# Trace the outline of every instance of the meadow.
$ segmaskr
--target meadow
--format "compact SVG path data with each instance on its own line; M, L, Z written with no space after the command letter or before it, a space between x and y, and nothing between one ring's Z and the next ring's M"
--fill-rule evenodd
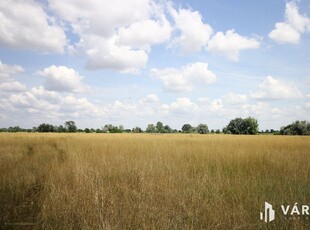
M310 221L308 216L286 218L280 215L279 204L310 204L310 137L261 135L251 136L183 134L69 134L1 133L0 138L0 229L218 229L310 229ZM276 205L276 220L267 224L259 219L260 213L264 208L265 201Z

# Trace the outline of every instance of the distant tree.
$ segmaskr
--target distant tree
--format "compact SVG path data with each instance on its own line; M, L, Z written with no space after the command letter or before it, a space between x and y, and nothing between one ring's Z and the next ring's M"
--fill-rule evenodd
M57 128L57 132L62 133L66 132L67 131L65 127L61 125Z
M89 128L85 128L84 131L86 133L90 133L91 132Z
M135 133L142 133L143 131L140 127L136 127L132 129L132 132Z
M74 121L66 121L65 124L66 131L72 133L77 132L77 127Z
M100 128L96 129L96 133L103 133L102 129L98 129Z
M200 134L207 134L209 131L208 126L205 124L199 124L197 127L197 132ZM213 131L214 133L214 130Z
M298 120L294 122L293 123L281 128L280 130L280 134L283 135L310 135L310 123L306 121L298 121Z
M156 131L156 126L155 128L154 124L148 124L147 129L146 127L146 132L149 133L155 133Z
M233 134L242 134L242 128L243 130L242 126L243 120L242 118L236 118L232 120L231 120L225 130L226 133L229 132Z
M156 123L156 131L159 133L163 133L163 127L164 129L163 124L163 123L159 121Z
M211 132L213 135L215 133L214 129L211 129L210 133Z
M110 130L108 131L111 133L121 133L124 131L122 130L118 127L116 126L112 126L114 127Z
M244 119L240 118L236 118L230 121L228 125L223 129L223 132L227 134L254 134L258 133L258 124L257 120L251 117L249 117Z
M221 133L219 128L218 130L217 128L216 133L216 134L220 134Z
M111 124L106 124L102 129L104 133L108 133L110 129L111 131L113 129L113 125Z
M182 132L186 133L190 133L193 132L193 127L189 124L184 124L182 127Z
M54 127L54 126L50 124L43 123L39 125L36 130L39 132L55 132L57 131L57 127Z
M242 125L243 130L243 134L254 134L258 133L259 128L258 121L254 118L250 117L243 119L243 127Z
M102 130L102 132L107 133L105 132L112 133L122 133L124 131L124 127L122 125L118 126L115 126L111 124L108 124L104 126Z
M173 131L173 130L169 125L165 125L163 128L162 132L165 133L172 133Z

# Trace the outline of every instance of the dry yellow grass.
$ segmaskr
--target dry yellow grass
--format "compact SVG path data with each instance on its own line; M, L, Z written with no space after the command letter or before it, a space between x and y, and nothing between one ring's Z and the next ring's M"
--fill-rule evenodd
M99 134L0 134L0 228L53 229L265 229L267 225L258 218L265 201L278 204L310 203L310 186L309 182L310 168L310 137L202 135ZM268 224L269 229L309 229L309 219L291 220L279 218Z

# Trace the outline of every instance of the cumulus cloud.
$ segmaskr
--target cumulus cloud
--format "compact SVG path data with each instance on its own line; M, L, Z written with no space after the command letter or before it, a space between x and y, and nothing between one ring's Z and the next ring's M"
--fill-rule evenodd
M17 65L9 65L2 63L1 59L0 62L0 77L7 77L11 74L15 74L19 73L24 72L24 70L21 66Z
M260 45L259 41L255 38L251 38L242 36L237 33L233 30L228 30L225 34L222 32L218 32L212 37L208 43L208 45L207 50L213 53L225 56L227 58L232 61L238 61L239 59L239 54L241 50L252 49L256 49L260 47Z
M163 84L165 89L169 91L178 92L190 91L198 84L210 84L216 81L216 75L208 69L208 63L197 62L195 63L189 64L185 66L180 69L173 68L159 69L151 69L151 75L160 80Z
M206 46L213 31L212 27L210 25L203 23L201 14L197 11L194 11L190 9L182 9L176 10L170 5L169 10L174 20L176 29L180 31L180 36L175 38L171 44L175 46L180 46L181 52L186 54L200 51L204 47Z
M77 72L73 69L65 66L57 66L53 65L49 67L48 67L43 70L39 71L35 74L45 77L45 83L44 87L48 90L52 91L65 92L70 92L77 93L85 91L86 87L82 82L83 77Z
M159 99L157 95L155 94L150 94L148 95L147 96L147 97L140 100L138 101L142 104L154 104L159 103Z
M18 114L28 115L33 118L37 115L39 115L46 118L61 119L61 117L73 117L77 118L92 117L97 117L104 116L104 111L99 107L90 102L86 97L78 98L71 94L67 95L59 92L49 91L40 86L41 87L33 87L32 89L28 90L18 93L14 93L5 98L1 100L1 104L5 104L6 108L5 109L6 113L14 112L14 116Z
M290 83L286 82L276 79L271 76L267 76L264 80L259 86L259 91L255 92L256 93L251 94L251 97L256 99L269 100L285 99L294 98L298 98L302 97L302 93L300 92L298 88Z
M1 62L1 59L0 62L0 92L15 92L22 91L26 89L26 86L18 81L17 81L10 75L18 74L24 72L24 70L21 66L17 65L8 65Z
M225 103L225 104L230 105L235 105L242 104L246 103L248 98L247 95L243 94L230 93L226 95L225 95L222 97Z
M155 122L159 120L173 127L180 128L183 124L188 123L195 125L204 122L213 128L223 128L231 118L253 116L259 120L261 127L270 128L277 128L293 119L306 119L309 109L309 103L305 103L304 107L299 106L283 107L276 107L265 101L252 102L245 99L245 95L232 93L219 98L203 98L191 99L187 97L181 97L162 102L156 94L150 94L137 100L126 101L116 100L113 102L95 103L84 97L77 97L72 94L50 91L41 86L18 93L14 93L6 97L0 99L0 108L3 112L1 117L10 121L19 121L22 114L24 120L29 121L31 125L38 125L39 122L46 122L50 120L57 124L69 119L73 119L79 124L89 119L116 124L121 124L130 127L138 125L144 127L151 122ZM227 100L226 96L233 98L232 102ZM128 114L130 114L132 119L128 120Z
M95 0L86 1L82 0L48 0L50 8L64 20L70 23L76 33L81 34L87 32L91 34L96 34L106 38L114 35L115 29L133 24L135 22L148 19L154 14L157 6L150 0L133 0L129 1L117 0L112 1L106 0L99 1Z
M0 30L0 46L18 49L23 49L44 52L55 52L62 53L67 43L65 32L61 27L53 23L52 18L45 13L40 4L36 1L31 0L27 1L19 1L8 0L4 1L0 1L0 19L1 23Z
M177 114L184 113L192 113L198 109L197 105L190 100L190 99L186 97L181 97L183 98L178 98L173 102L170 105L170 109L172 113L179 113Z
M72 28L73 32L79 36L80 40L75 46L75 49L85 54L87 58L87 62L86 66L91 69L112 69L124 72L136 72L145 66L148 60L148 54L152 45L162 43L169 40L172 29L161 8L161 5L152 0L137 0L127 1L117 0L113 1L105 0L101 1L93 0L85 2L84 0L66 0L62 1L54 0L49 0L49 6L54 12Z
M85 40L81 41L78 45L79 48L83 49L87 56L87 61L86 66L90 69L110 69L117 70L121 72L130 72L134 73L139 72L139 69L145 66L148 60L148 53L144 50L140 49L136 50L133 49L129 46L120 45L116 45L116 37L112 37L107 39L102 38L98 36L84 35Z
M160 20L156 21L151 19L136 22L126 28L120 28L118 35L117 43L122 45L129 46L135 48L141 49L150 50L150 46L154 44L159 44L167 41L170 39L172 28L169 22L163 14L160 19Z
M301 35L302 34L307 31L308 33L310 30L310 18L309 18L305 15L301 15L295 1L291 1L293 2L286 2L285 21L283 22L279 22L275 24L275 29L273 30L269 33L269 37L273 40L280 43L287 43L296 44L299 42Z
M22 91L26 89L26 86L23 84L17 81L13 80L11 81L0 83L0 92L2 91L7 92Z

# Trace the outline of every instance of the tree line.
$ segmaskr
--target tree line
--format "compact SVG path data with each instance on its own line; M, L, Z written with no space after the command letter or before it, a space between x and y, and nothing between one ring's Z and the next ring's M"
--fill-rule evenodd
M214 130L214 129L209 130L208 125L206 124L200 124L196 127L189 124L184 124L181 129L182 130L172 129L169 125L165 125L159 121L155 124L148 124L145 130L139 127L135 127L131 129L125 129L123 125L117 126L110 124L104 125L103 127L95 129L91 128L79 129L74 121L66 121L63 125L55 126L47 123L43 123L38 126L31 129L24 129L17 126L6 128L0 129L0 132L41 132L46 133L50 132L57 133L74 133L78 132L83 133L190 133L209 134L207 133L216 134L222 133L227 134L245 134L252 135L260 133L263 134L295 135L310 135L310 122L306 121L296 121L291 124L287 125L283 127L279 130L268 129L264 131L259 131L259 126L258 122L255 118L251 117L245 118L236 118L230 121L222 130L218 129Z

